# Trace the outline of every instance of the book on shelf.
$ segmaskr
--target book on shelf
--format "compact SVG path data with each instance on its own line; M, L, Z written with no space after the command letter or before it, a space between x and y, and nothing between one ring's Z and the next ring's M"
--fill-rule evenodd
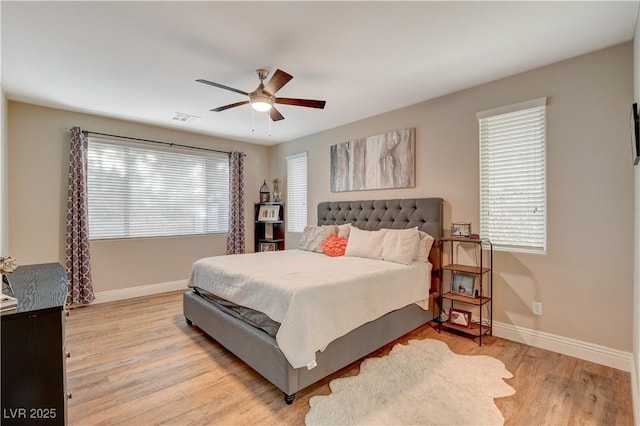
M0 301L0 311L5 311L9 310L14 309L17 307L17 299L14 297L3 294L2 295Z

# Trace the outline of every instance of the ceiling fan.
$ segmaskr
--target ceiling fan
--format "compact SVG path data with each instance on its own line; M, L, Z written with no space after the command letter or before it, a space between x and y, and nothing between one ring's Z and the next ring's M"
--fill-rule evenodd
M279 69L277 69L271 78L268 83L264 84L264 80L268 77L269 71L265 69L257 69L256 74L261 83L254 91L249 93L238 89L233 88L217 83L201 79L195 80L198 82L242 94L248 96L248 100L242 101L212 109L211 111L218 112L235 107L247 104L250 104L253 109L260 112L268 112L272 121L277 121L285 118L274 106L274 104L280 104L322 109L325 107L326 101L290 98L280 98L275 96L276 92L291 80L293 76Z

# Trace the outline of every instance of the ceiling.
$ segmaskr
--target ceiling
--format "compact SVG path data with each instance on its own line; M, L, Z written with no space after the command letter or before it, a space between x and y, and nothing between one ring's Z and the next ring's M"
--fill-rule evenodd
M231 139L267 145L284 142L613 45L633 39L638 1L538 2L194 2L1 2L1 85L8 99L162 126ZM295 77L278 92L278 96L327 100L325 110L280 105L278 109L286 119L272 124L270 137L265 114L253 114L247 105L220 112L209 112L213 108L244 100L240 94L197 83L196 79L205 79L250 92L258 86L256 68L282 69ZM178 122L172 119L176 112L202 117L195 123Z

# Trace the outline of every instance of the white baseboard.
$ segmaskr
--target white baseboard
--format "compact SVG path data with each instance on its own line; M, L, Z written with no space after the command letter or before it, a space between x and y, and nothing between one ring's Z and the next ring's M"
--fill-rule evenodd
M91 303L95 304L127 299L155 294L179 290L187 290L187 280L179 280L175 281L127 288L100 292L95 292L95 300Z
M560 353L599 364L629 372L633 369L632 353L614 349L578 340L508 324L494 321L493 324L493 335L499 337L536 347Z

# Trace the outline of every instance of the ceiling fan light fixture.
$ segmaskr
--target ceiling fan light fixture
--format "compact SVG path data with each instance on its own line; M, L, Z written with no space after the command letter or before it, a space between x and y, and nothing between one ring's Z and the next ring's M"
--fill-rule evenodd
M209 85L244 95L249 99L212 109L213 112L220 112L225 110L243 105L250 104L252 111L263 112L267 113L271 121L279 121L284 119L284 116L275 108L274 104L280 104L303 107L324 109L326 102L323 100L318 100L276 97L275 94L294 77L278 68L265 86L264 81L270 72L264 69L256 70L260 85L252 92L248 92L203 79L195 80L197 82Z
M272 108L273 104L273 98L261 95L257 95L250 98L250 102L251 106L255 111L262 112L267 112Z

